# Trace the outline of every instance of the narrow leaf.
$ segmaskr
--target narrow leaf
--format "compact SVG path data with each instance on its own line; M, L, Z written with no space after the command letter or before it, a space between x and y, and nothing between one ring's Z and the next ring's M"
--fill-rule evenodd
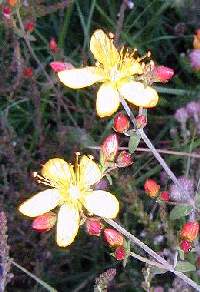
M196 267L192 264L190 262L184 261L179 261L176 266L175 269L180 272L187 272L196 271Z
M174 207L170 213L170 220L174 220L178 219L187 215L191 212L192 208L192 206L188 205L178 205Z
M131 133L131 134L128 145L128 149L130 153L134 153L134 152L136 149L140 141L140 137L137 133L133 132L135 133Z

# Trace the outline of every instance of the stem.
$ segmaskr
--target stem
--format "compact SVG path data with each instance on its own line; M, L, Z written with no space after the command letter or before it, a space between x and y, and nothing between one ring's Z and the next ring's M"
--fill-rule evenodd
M139 255L134 253L135 252L130 252L130 256L131 256L139 260L140 260L140 261L152 266L155 266L161 269L165 269L165 267L161 264L158 263L154 261L152 261Z
M152 152L155 157L159 163L163 168L166 172L172 181L181 189L184 194L185 192L185 191L177 179L177 178L173 172L171 170L164 160L160 155L145 133L144 133L143 129L139 129L137 128L135 118L130 108L124 99L120 96L120 100L123 107L136 129L136 133L140 135L140 136L143 140L149 149L151 149Z
M129 239L131 243L136 245L143 249L143 250L153 258L164 267L161 267L171 272L175 275L180 278L192 287L196 289L196 291L200 291L200 286L181 272L176 271L173 266L168 263L165 259L160 256L145 244L132 234L130 233L124 228L111 219L108 219L104 218L105 223L106 222L127 238Z
M9 261L15 266L26 274L30 277L32 278L47 290L51 292L56 292L57 290L52 287L42 280L35 275L33 274L23 267L15 262L14 260L10 259Z
M124 19L124 14L127 7L127 5L124 0L122 0L122 5L121 3L119 14L119 18L117 22L115 37L115 40L114 40L116 47L118 44L119 40L123 25Z

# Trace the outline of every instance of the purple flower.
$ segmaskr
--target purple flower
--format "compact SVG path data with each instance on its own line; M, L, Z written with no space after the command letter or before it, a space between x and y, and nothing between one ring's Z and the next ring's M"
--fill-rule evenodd
M186 108L188 115L194 117L192 116L196 115L200 113L200 104L199 102L191 101L193 102L189 102L186 106Z
M188 114L186 108L182 107L183 108L179 108L178 111L177 109L174 115L175 119L179 122L185 124L188 118Z
M182 188L181 188L176 184L171 184L169 191L171 201L172 200L178 202L187 202L194 197L194 184L193 180L186 177L187 176L182 176L178 178L178 181L180 185ZM183 192L184 189L184 194Z
M194 70L200 70L200 49L194 49L189 53L189 57L190 63L191 65Z

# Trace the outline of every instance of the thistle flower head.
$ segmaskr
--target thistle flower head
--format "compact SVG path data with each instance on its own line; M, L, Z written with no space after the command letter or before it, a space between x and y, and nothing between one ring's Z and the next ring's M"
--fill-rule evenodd
M200 49L193 49L189 54L189 59L191 66L194 69L192 70L199 71L200 69Z
M188 114L186 108L182 107L182 108L177 109L174 115L175 119L180 123L186 123L188 119Z
M193 180L186 177L186 176L182 176L178 178L179 185L182 187L181 190L179 186L175 184L171 184L169 191L171 201L172 200L178 202L188 202L194 195L194 184ZM183 192L184 189L184 194Z
M196 115L200 113L200 103L198 102L193 101L191 102L190 102L186 105L186 109L189 116L194 117L192 116Z

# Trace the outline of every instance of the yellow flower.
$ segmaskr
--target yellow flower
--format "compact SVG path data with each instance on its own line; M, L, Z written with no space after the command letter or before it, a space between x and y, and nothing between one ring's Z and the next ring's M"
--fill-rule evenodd
M97 93L97 99L96 103L97 113L100 117L110 116L117 110L120 104L120 95L136 106L147 107L154 107L158 101L158 96L156 91L150 86L146 86L141 82L135 81L134 76L143 75L144 67L141 59L135 56L136 52L135 50L131 52L124 48L117 50L113 43L113 39L111 39L101 30L96 30L93 34L90 41L90 49L97 61L96 66L89 66L82 68L75 68L58 72L58 76L61 82L70 88L77 89L92 85L97 82L101 82L103 83L100 87Z
M115 218L119 210L119 203L115 196L110 193L101 190L93 191L91 187L101 179L102 175L98 165L93 161L91 157L85 155L81 158L79 163L77 154L77 160L74 166L59 158L50 159L47 163L44 164L41 171L41 175L36 174L38 181L51 187L50 188L38 193L20 205L19 211L25 215L31 217L36 217L50 211L56 207L59 207L57 222L56 241L59 246L64 247L70 245L74 240L77 234L80 223L80 219L81 215L85 209L91 214L107 218Z

